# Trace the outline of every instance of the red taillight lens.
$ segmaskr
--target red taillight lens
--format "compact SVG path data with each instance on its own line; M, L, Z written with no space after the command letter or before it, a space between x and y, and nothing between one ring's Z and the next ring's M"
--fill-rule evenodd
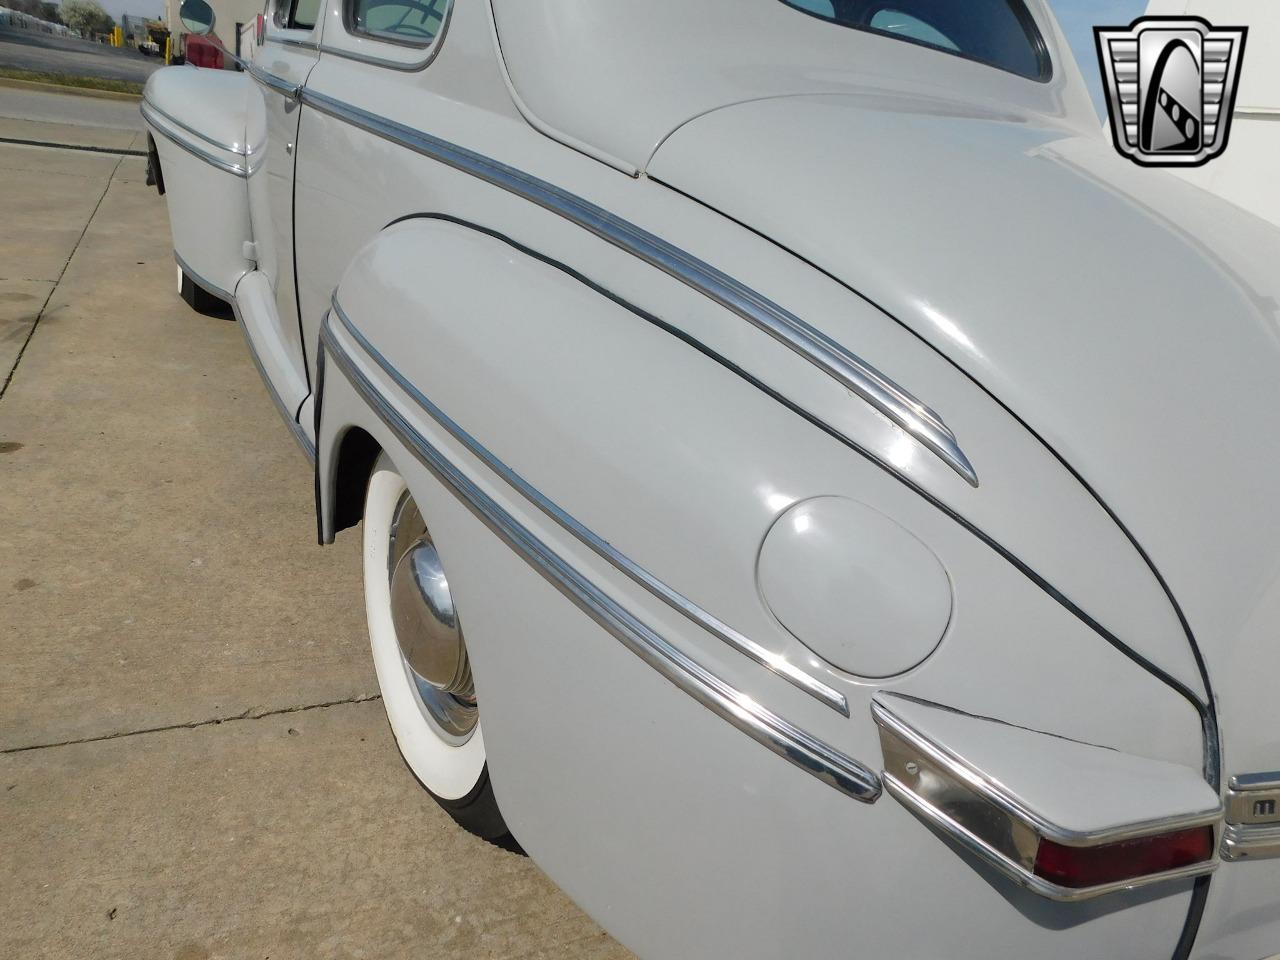
M1043 838L1039 844L1034 867L1035 874L1060 886L1070 888L1084 888L1128 880L1176 869L1209 860L1213 855L1214 836L1212 827L1206 826L1171 833L1139 838L1093 847L1070 847Z

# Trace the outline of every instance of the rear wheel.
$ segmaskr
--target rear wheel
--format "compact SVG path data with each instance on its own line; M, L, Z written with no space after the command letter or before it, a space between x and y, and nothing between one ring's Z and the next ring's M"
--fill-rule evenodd
M405 763L434 799L463 827L488 840L499 840L509 835L489 781L479 708L464 637L442 561L418 505L389 458L383 453L376 463L367 488L363 522L364 581L367 617L374 661L388 719Z

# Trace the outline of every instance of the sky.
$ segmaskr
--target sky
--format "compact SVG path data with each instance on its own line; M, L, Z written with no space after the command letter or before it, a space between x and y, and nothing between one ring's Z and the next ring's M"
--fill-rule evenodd
M1106 109L1102 94L1101 77L1092 30L1093 26L1126 26L1146 10L1146 0L1049 0L1049 4L1058 20L1071 46L1101 117L1105 117Z
M129 14L137 16L143 16L153 19L162 19L164 11L164 0L98 0L104 9L118 22L123 14Z

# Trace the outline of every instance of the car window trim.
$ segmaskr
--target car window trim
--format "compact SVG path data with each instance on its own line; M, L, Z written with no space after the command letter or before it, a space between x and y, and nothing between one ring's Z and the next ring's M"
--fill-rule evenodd
M437 45L445 33L454 5L454 0L443 0L446 6L441 18L441 25L439 31L431 40L424 43L392 35L374 32L356 25L354 7L357 0L342 0L343 22L348 33L354 36L409 49L426 51Z
M373 45L376 50L383 44L401 51L421 51L426 55L421 59L403 60L386 57L347 48L330 43L321 43L318 48L321 54L327 54L374 66L406 72L420 71L431 65L441 50L450 26L455 5L454 0L449 0L440 29L435 38L426 46L404 42L399 42L355 28L352 22L352 7L355 0L341 0L343 38Z
M798 5L792 0L778 0L786 7L826 24L853 30L887 39L895 40L988 67L1024 80L1043 84L1051 81L1055 75L1053 58L1040 26L1028 7L1020 0L1004 0L1030 42L1040 70L1038 75L1027 75L959 50L951 50L918 39L862 24L848 23L819 14ZM892 5L891 0L885 0L876 9L892 9L907 13Z

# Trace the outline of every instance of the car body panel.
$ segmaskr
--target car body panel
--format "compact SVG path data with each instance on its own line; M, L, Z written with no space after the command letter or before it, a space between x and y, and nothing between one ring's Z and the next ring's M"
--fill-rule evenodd
M911 337L889 318L797 261L722 219L651 183L618 178L598 165L568 153L559 164L531 162L540 155L555 158L554 145L534 135L524 156L523 170L572 183L601 205L658 230L732 274L752 277L755 288L775 297L905 385L927 384L926 401L942 411L977 461L999 455L1008 470L990 475L976 492L945 467L835 383L813 375L813 368L743 322L726 325L719 311L692 311L678 284L572 226L507 194L407 150L387 150L383 141L323 115L309 126L319 148L314 175L304 155L298 192L306 198L300 213L301 232L341 223L333 234L349 240L328 242L301 266L307 317L321 317L333 285L333 273L352 257L351 241L414 211L466 216L487 228L496 228L594 277L608 277L619 294L663 316L680 317L680 326L833 425L894 470L903 473L1025 561L1122 639L1138 636L1170 644L1174 671L1203 698L1203 688L1174 611L1139 554L1095 501L1014 420L998 410L955 371L927 353L916 359ZM450 137L461 120L451 103L435 101L424 93L391 111L395 119ZM387 183L421 185L417 211L395 192L367 190L360 173L377 163ZM342 74L321 64L316 75L318 93L340 92ZM1122 602L1114 587L1119 581L1126 584ZM473 135L469 142L477 149L486 139ZM675 236L664 223L682 226ZM508 148L497 157L512 159Z
M434 531L472 647L495 789L511 826L544 870L640 956L777 956L795 942L826 952L857 941L870 950L926 955L945 948L947 924L909 924L906 916L928 901L957 923L967 911L1013 950L1066 958L1142 943L1155 957L1171 952L1187 908L1189 887L1172 883L1151 894L1123 894L1104 909L1086 904L1050 905L975 866L885 799L861 805L768 753L677 690L582 615L450 497L355 394L333 360L327 359L320 436L322 478L344 431L358 425L384 446L443 527ZM687 346L556 270L522 255L490 277L482 295L473 287L423 283L420 298L396 280L410 263L493 265L486 234L466 243L455 224L426 228L450 241L428 258L422 230L411 221L392 229L358 257L336 294L352 321L461 424L534 484L646 562L637 534L642 527L683 532L683 548L695 552L736 532L708 528L713 518L736 516L751 502L750 539L761 538L773 515L758 494L760 483L792 472L820 489L892 496L904 489L816 430L796 429L793 415ZM736 687L849 754L875 762L878 749L866 708L875 686L850 687L853 715L847 720L733 652L630 584L517 496L426 416L338 327L337 338L399 413L541 539L658 631ZM1076 711L1110 733L1118 726L1104 717L1135 697L1152 709L1177 698L1101 643L1056 659L1065 643L1050 641L1026 653L1025 671L1061 663L1064 688L1092 690L1126 676L1135 682ZM1011 656L999 611L965 605L940 653L901 685L914 691L927 670L954 677L967 663L979 670L983 644L997 660ZM962 531L954 528L945 559L997 577L1011 572ZM1038 589L1006 583L1005 591L1030 604L1026 618L1044 624L1056 616ZM643 511L590 510L591 501L645 503ZM523 300L522 321L513 326L502 309L516 290ZM685 453L664 463L648 454L658 444ZM750 562L738 572L721 567L718 578L750 580ZM440 342L439 351L405 351L403 343ZM750 551L726 544L720 552L750 560ZM945 535L941 525L920 531L936 544ZM477 376L495 387L482 394L470 388ZM908 902L888 891L910 888L918 899ZM1043 923L1065 928L1044 943ZM849 903L873 903L878 910L849 912ZM1195 724L1182 724L1185 738L1198 739ZM412 311L413 325L394 321Z
M234 291L239 279L254 265L245 258L244 246L253 236L248 207L247 177L259 157L249 149L245 133L245 103L252 90L247 77L226 72L185 68L164 68L151 75L145 88L141 109L159 157L169 197L168 210L175 251L180 261L217 291ZM199 112L191 109L192 102L202 104Z
M602 298L570 277L549 274L566 294L534 297L534 278L551 272L548 266L523 275L510 261L529 258L503 241L465 226L432 218L406 220L388 229L354 259L337 293L345 311L381 352L403 364L402 372L516 471L617 548L691 599L791 661L808 664L813 654L779 625L758 597L755 570L759 546L771 524L795 502L828 493L854 497L901 521L918 497L907 487L660 327L651 328L668 349L689 353L700 382L715 383L717 392L735 384L778 421L779 440L788 422L829 446L842 465L819 482L801 468L815 453L784 455L759 439L763 426L698 420L689 398L682 450L714 449L704 461L658 453L681 417L674 410L659 416L653 397L628 403L631 393L645 394L646 370L668 370L671 360L628 364L610 345L641 320L627 314L622 331L601 319L568 333L552 335L551 318L591 314L589 304ZM1151 678L1150 696L1128 699L1122 693L1146 675L943 511L925 510L910 522L929 525L915 533L941 555L959 597L947 634L963 628L984 651L945 642L933 657L942 666L910 674L912 693L1023 724L1197 767L1204 761L1198 716L1186 701ZM991 672L1031 673L1048 663L1082 699L1042 698L1031 704L1016 690L991 689ZM852 712L865 711L870 682L827 667L811 671L850 698ZM715 321L718 314L681 286L673 285L665 312ZM524 315L546 318L512 327L498 311L519 290L527 290ZM980 564L983 587L968 584L939 542ZM474 410L466 386L476 375L504 387ZM487 275L492 292L480 300L470 285L449 280L469 268ZM571 429L556 424L590 397L601 413ZM409 344L420 339L449 345L428 357L402 361ZM1094 657L1115 661L1115 676L1096 682L1086 664ZM991 590L1007 597L1004 609L987 609L966 600ZM439 274L407 280L415 264L431 264ZM617 400L601 398L607 384L627 378ZM594 358L590 368L573 371L577 352ZM557 390L581 392L558 400L551 385L574 377ZM551 469L561 462L582 462L574 472ZM617 509L619 501L637 505L633 516ZM737 460L729 460L729 443L742 444ZM675 390L678 379L664 373L664 389ZM454 316L468 318L462 330L450 327ZM382 318L415 317L389 327ZM1036 631L1021 631L1018 623L1036 623ZM553 375L557 364L574 365Z
M1264 641L1279 619L1262 544L1272 519L1239 467L1272 465L1270 439L1242 452L1248 417L1210 431L1225 409L1220 398L1181 396L1160 408L1138 389L1170 391L1199 312L1216 303L1244 333L1206 349L1207 373L1241 350L1245 406L1272 398L1259 373L1279 366L1257 320L1266 305L1236 296L1267 258L1242 248L1237 222L1183 202L1177 230L1207 232L1198 246L1153 214L1144 188L1115 181L1077 69L1065 61L1041 84L933 51L824 24L772 0L656 5L458 3L434 46L416 50L349 33L340 0L330 0L301 70L282 79L270 41L253 64L261 95L244 122L293 163L277 167L249 239L275 236L288 186L298 267L292 296L282 244L230 287L261 368L306 445L314 431L321 541L352 521L344 440L361 430L390 455L431 524L469 640L494 788L508 824L542 869L640 956L774 957L795 951L905 956L1186 957L1206 895L1215 938L1250 951L1273 931L1263 894L1221 879L1272 877L1272 864L1222 864L1211 882L1180 879L1073 904L1038 897L917 820L896 797L843 785L811 757L747 733L763 711L875 778L885 764L871 700L896 694L936 703L967 737L1001 731L1051 746L1005 777L1065 824L1100 823L1086 791L1053 793L1054 756L1105 754L1106 766L1178 786L1149 805L1128 781L1102 804L1117 820L1206 814L1226 769L1263 769L1275 743L1256 723L1276 655ZM875 679L837 669L774 617L758 583L761 544L793 506L821 497L851 500L891 520L939 559L951 611L933 652L901 675ZM942 418L978 475L976 486L905 427L715 294L698 276L723 275L844 347ZM1184 522L1153 528L1157 507L1202 512L1186 525L1199 538L1207 526L1212 502L1256 571L1209 551L1199 569L1219 597L1197 596L1188 560L1171 592L1162 581ZM1185 298L1151 295L1174 319L1145 368L1104 312L1147 292L1141 277L1167 279ZM624 636L642 630L732 692L743 709L717 709ZM1242 502L1220 508L1202 463L1165 478L1178 438L1240 457L1219 467ZM1105 225L1095 290L1060 274L1086 236L1081 210ZM1176 247L1179 271L1139 261L1121 284L1117 236ZM1211 648L1207 680L1179 612L1191 603ZM678 252L685 273L629 241L647 235ZM1037 1L1031 10L1052 51L1064 47L1052 15ZM747 656L713 625L739 630L768 656ZM780 666L820 680L838 699L818 697ZM1035 306L1036 324L1012 325L1010 304ZM804 601L806 585L781 571L790 604ZM1247 509L1261 511L1252 540L1237 529ZM1053 223L1031 244L1028 210ZM1173 432L1155 410L1174 410L1188 428ZM259 303L285 291L274 317Z
M651 165L651 174L754 228L843 281L916 332L1010 409L1078 472L1130 529L1168 581L1205 650L1227 652L1274 578L1280 555L1280 513L1269 480L1280 467L1280 437L1247 412L1280 407L1280 324L1274 300L1280 234L1171 177L1151 178L1143 206L1125 191L1127 166L1101 140L1070 137L1053 128L976 111L966 115L827 96L745 104L705 116L670 138ZM1193 669L1185 640L1170 635L1155 641L1135 637L1136 646L1185 679ZM824 210L799 232L785 222L797 209ZM736 156L734 168L709 175L708 153ZM1059 158L1071 150L1096 159L1087 172ZM766 125L780 136L761 146L755 133ZM777 182L771 192L754 189L765 178ZM916 228L923 216L932 218L928 232Z
M1096 127L1096 115L1073 59L1054 56L1055 76L1043 84L918 46L822 22L776 0L705 0L693 6L674 0L635 4L602 4L587 0L561 0L532 4L519 0L492 0L502 55L516 92L531 113L554 133L589 145L619 163L642 171L663 140L686 121L729 104L801 94L896 93L911 91L922 97L952 98L958 89L970 100L1033 112L1069 127ZM1053 55L1067 48L1053 16L1035 0L1027 5Z
M263 329L271 331L277 352L288 360L288 389L280 391L295 417L304 398L310 393L310 372L305 361L297 296L294 239L294 168L302 114L300 102L282 89L291 85L300 88L315 64L324 21L321 17L313 29L283 28L274 19L266 25L264 42L255 54L254 64L259 76L269 73L272 83L255 83L249 113L250 136L263 146L262 168L250 181L250 206L254 224L255 252L258 268L265 276L274 295L274 315L264 318Z

